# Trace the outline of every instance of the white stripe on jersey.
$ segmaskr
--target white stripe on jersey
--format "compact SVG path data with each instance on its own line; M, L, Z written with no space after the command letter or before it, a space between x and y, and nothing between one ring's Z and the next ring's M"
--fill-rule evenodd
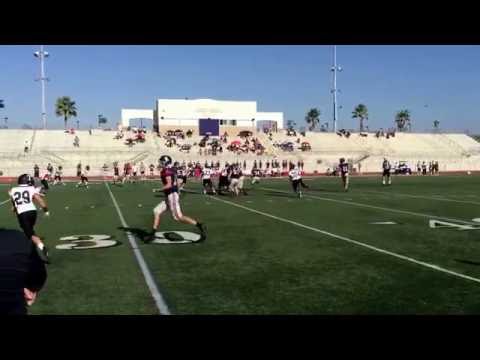
M18 186L13 188L9 192L9 194L14 203L16 210L18 215L19 214L29 211L37 211L35 204L33 202L33 196L39 193L39 190L32 186Z

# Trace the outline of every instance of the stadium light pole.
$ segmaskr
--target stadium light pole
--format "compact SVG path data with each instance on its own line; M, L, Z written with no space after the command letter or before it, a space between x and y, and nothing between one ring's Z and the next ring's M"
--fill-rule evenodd
M331 70L333 73L333 88L331 91L333 95L333 132L337 131L338 112L337 105L337 92L340 92L337 88L337 72L341 72L343 69L339 66L337 66L336 53L336 45L334 45L333 48L333 67L332 65Z
M43 128L46 129L46 125L47 121L46 116L45 91L45 82L50 80L45 76L45 58L49 57L49 53L45 51L44 50L44 46L40 44L40 51L38 51L34 52L34 56L40 59L40 78L36 79L36 81L41 81L42 97L42 116Z

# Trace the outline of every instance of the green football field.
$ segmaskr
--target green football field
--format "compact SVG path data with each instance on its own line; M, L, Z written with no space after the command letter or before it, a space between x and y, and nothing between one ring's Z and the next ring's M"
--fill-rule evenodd
M201 194L199 183L190 181L186 187L193 192L181 196L183 214L199 219L206 224L208 237L205 242L189 243L145 244L142 240L143 233L151 229L152 209L164 197L151 191L159 182L129 184L121 187L98 182L85 189L78 189L71 183L51 188L47 196L51 217L39 216L36 229L50 248L52 264L48 266L48 282L30 312L34 314L231 314L480 314L480 194L478 190L479 176L393 177L393 186L384 187L378 177L352 177L349 193L342 192L339 178L305 179L310 188L302 199L294 197L287 179L265 179L252 187L248 181L249 196L206 196ZM119 242L116 246L93 249L55 249L58 244L69 244L73 247L96 244L89 236L74 244L59 238L74 235L106 235ZM197 232L194 227L177 223L166 213L159 230ZM8 203L0 205L0 222L3 227L19 228ZM8 187L2 184L0 202L5 200Z

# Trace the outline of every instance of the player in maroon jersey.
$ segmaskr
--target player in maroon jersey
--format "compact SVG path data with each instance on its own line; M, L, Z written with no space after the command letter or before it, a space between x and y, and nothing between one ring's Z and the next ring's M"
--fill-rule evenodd
M154 218L152 232L147 239L147 242L154 240L156 232L160 224L161 215L168 209L175 220L185 224L195 225L200 230L201 236L201 240L199 241L205 240L206 236L204 226L200 222L185 215L181 212L180 201L178 191L176 173L172 166L172 159L168 156L164 155L160 157L159 163L161 167L161 179L163 187L159 189L153 189L154 192L163 192L166 198L154 208Z

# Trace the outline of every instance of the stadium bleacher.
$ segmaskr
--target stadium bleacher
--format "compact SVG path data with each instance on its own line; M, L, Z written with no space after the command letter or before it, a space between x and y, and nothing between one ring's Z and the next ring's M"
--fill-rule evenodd
M156 164L160 155L166 154L178 161L209 162L241 162L246 161L248 170L252 167L253 161L261 159L264 163L268 160L304 161L305 172L323 174L337 164L340 157L344 157L352 163L354 170L360 164L362 173L379 172L382 160L386 156L391 162L406 161L413 169L418 161L438 161L440 165L440 172L451 171L480 171L480 143L465 134L432 134L398 133L393 137L376 137L374 133L363 134L353 133L347 138L334 133L321 133L307 132L304 136L299 133L294 136L287 136L285 131L269 134L255 131L250 139L257 138L264 148L262 156L252 152L246 153L227 151L226 146L234 141L244 142L244 138L240 138L237 133L229 132L227 143L221 142L224 151L215 154L207 154L204 147L201 156L199 144L203 137L195 131L191 137L176 138L176 144L168 148L163 130L162 137L150 130L146 133L144 142L135 142L131 145L126 145L126 138L131 137L131 133L125 133L123 139L115 139L116 132L99 130L87 131L77 131L73 134L60 130L24 130L2 129L0 133L0 169L4 176L15 176L23 172L32 172L33 165L38 164L43 170L49 162L56 166L63 166L65 176L74 176L78 162L91 167L91 175L103 175L102 165L106 164L111 168L113 161L126 162L142 161L146 164ZM309 151L302 151L301 145L304 141L310 145ZM73 146L75 136L79 137L79 146ZM291 141L290 147L282 147L277 145ZM24 151L25 140L29 145L28 153Z

